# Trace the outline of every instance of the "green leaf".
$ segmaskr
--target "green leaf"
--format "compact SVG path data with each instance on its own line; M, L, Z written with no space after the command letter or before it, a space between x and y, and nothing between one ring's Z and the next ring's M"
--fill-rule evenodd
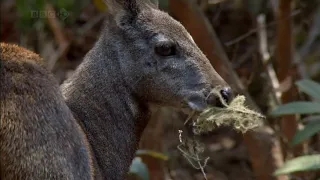
M286 162L285 163L284 165L274 172L274 175L279 176L277 175L289 174L294 172L305 171L309 171L320 170L320 155L307 155L305 156L300 156L302 157L295 158Z
M138 176L140 178L138 179L144 180L148 180L150 179L149 174L149 172L147 166L143 163L141 158L139 157L135 157L137 158L134 158L130 167L129 174L133 174Z
M302 119L301 121L304 122L308 123L318 121L320 121L320 115L312 115L314 116L309 116Z
M272 117L273 116L277 116L293 114L305 114L320 113L320 103L314 102L305 102L301 101L299 102L294 102L279 106L271 112Z
M166 161L168 160L168 156L164 155L164 154L153 151L147 150L137 150L136 154L139 155L147 155L153 157L157 159L160 159Z
M299 144L305 140L318 133L319 131L320 133L320 121L316 121L309 123L301 130L297 132L293 139L291 143L291 145L295 145Z
M302 79L304 80L297 81L296 84L300 90L313 98L319 101L320 101L320 84L312 80L308 79Z

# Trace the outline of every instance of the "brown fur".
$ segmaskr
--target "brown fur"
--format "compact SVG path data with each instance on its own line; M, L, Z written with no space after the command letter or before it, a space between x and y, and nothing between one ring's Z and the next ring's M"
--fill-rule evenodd
M41 57L30 51L15 45L1 43L0 68L0 101L1 105L0 112L1 116L0 125L0 179L7 180L33 180L56 179L91 179L92 171L91 162L85 136L73 117L71 112L64 102L58 84L49 71L45 68L45 64Z
M1 60L4 61L14 61L18 63L29 62L35 62L40 65L43 66L44 62L42 58L37 54L33 52L14 44L10 44L0 43L1 51Z

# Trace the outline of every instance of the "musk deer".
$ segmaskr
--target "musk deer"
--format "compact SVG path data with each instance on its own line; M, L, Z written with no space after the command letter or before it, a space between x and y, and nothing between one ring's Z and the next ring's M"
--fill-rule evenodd
M44 61L36 54L23 48L13 45L1 43L0 66L0 154L0 180L35 180L58 179L73 179L86 180L93 176L90 156L88 147L86 137L81 128L73 117L72 113L65 103L57 82L51 73L46 69Z
M196 110L203 110L208 104L215 105L221 105L216 97L207 97L212 88L221 86L221 92L224 98L228 100L232 97L231 91L228 85L217 73L211 65L206 57L197 46L190 35L182 25L164 12L159 10L156 3L152 3L148 0L105 0L110 10L100 37L92 49L88 52L83 61L68 80L61 87L66 103L80 122L87 136L94 155L94 166L100 175L106 179L123 179L133 158L139 140L143 130L147 124L150 112L150 106L154 105L167 106L178 108L190 108Z
M105 22L105 26L99 39L70 78L60 86L64 97L63 101L54 79L39 63L39 57L23 50L18 50L12 54L1 56L1 84L1 111L0 148L1 158L0 167L1 179L47 179L104 179L121 180L125 178L134 155L142 132L148 122L151 106L169 106L177 108L187 108L200 111L209 105L220 106L219 98L209 95L212 88L221 87L222 96L229 102L232 97L231 90L225 81L219 76L183 26L166 13L159 10L156 3L152 3L147 0L105 0L110 10Z

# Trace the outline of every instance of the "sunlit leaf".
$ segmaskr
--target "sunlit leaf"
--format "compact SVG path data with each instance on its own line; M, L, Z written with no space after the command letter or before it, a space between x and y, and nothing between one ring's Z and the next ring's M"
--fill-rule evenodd
M292 145L296 145L299 144L312 136L320 132L320 121L314 121L309 123L301 130L297 132L291 143Z
M168 157L164 154L153 151L147 150L137 150L136 154L139 155L147 155L153 157L157 159L160 159L166 161L168 160Z
M302 79L304 80L297 81L296 84L300 90L313 98L319 101L320 101L320 84L312 80L308 79Z
M293 114L307 114L320 113L320 103L314 102L305 102L301 101L299 102L294 102L279 106L271 112L272 117L273 116L277 116Z
M147 166L143 163L141 158L139 157L135 157L137 158L134 158L130 167L129 174L133 174L139 177L139 179L144 180L149 180L150 178L149 172Z
M302 156L288 161L280 168L274 172L274 175L278 175L289 174L294 172L305 171L311 171L320 170L320 155L305 155L307 156Z

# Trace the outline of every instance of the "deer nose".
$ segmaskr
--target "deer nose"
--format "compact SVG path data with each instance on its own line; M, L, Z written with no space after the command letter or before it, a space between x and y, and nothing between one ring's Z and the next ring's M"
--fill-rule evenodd
M229 88L225 88L220 91L220 92L222 96L228 105L233 99L233 94L231 88L227 87Z
M222 98L222 99L216 94L215 93L211 93L207 99L207 104L218 107L225 107L224 103L225 104L229 105L228 104L232 101L233 97L233 93L230 87L225 87L227 88L222 88L219 92ZM223 101L225 102L222 102Z

